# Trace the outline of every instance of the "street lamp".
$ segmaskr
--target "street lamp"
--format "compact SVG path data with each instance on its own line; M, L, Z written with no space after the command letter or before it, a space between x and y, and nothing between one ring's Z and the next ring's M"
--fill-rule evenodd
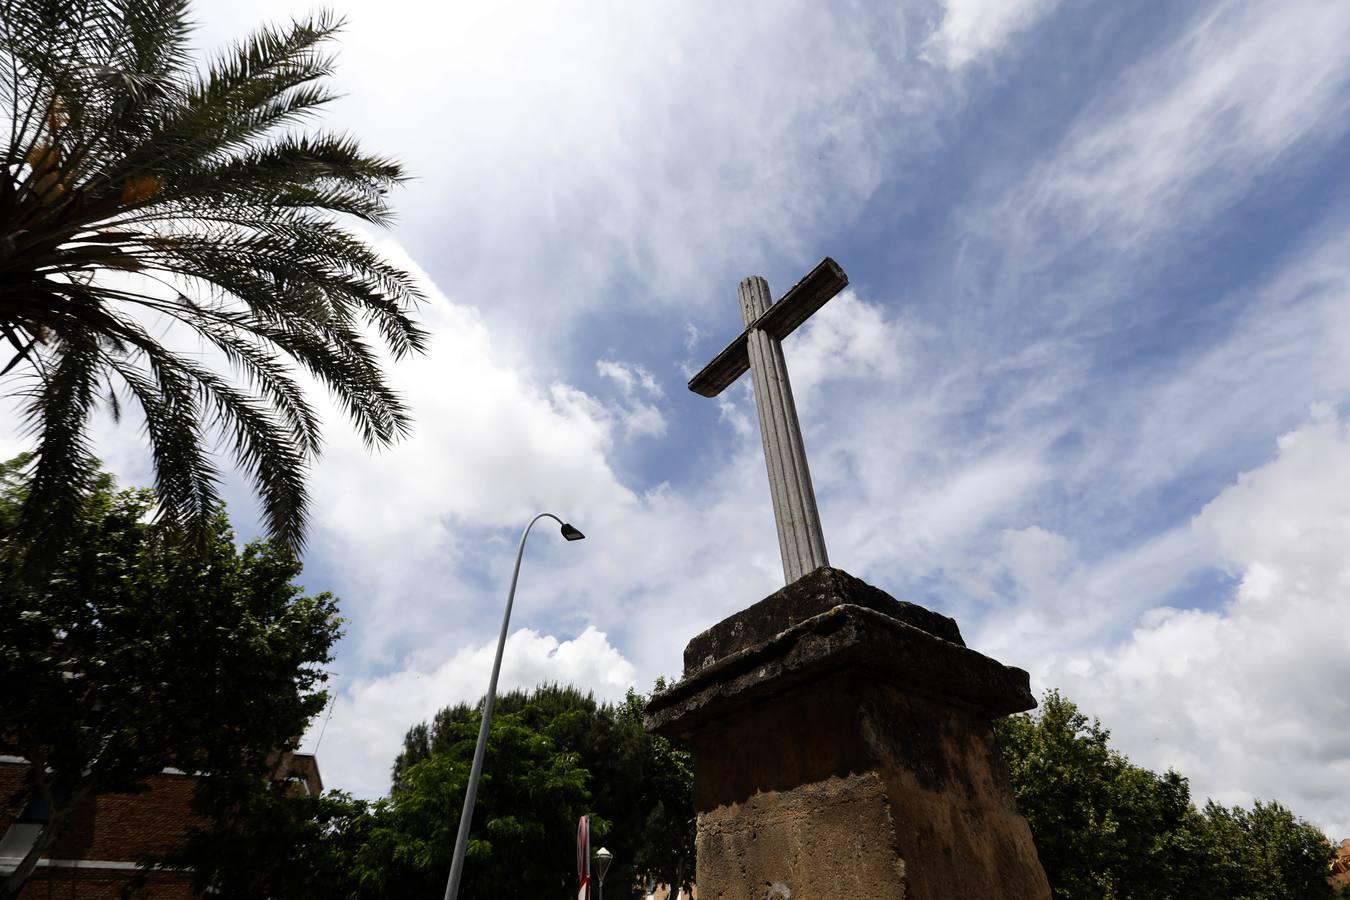
M603 900L603 886L606 873L613 859L612 853L602 846L596 851L596 855L599 883L599 895L598 900Z
M581 540L585 537L579 530L550 513L540 513L526 526L520 540L487 693L485 697L482 719L470 773L444 900L457 900L478 784L480 779L495 699L495 693L506 640L515 592L526 540L534 524L542 518L550 518L559 523L562 535L568 542Z

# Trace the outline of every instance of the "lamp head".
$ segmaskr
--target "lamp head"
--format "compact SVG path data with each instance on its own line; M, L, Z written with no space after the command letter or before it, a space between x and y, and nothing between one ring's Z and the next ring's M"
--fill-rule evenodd
M602 884L613 857L611 852L602 846L595 853L599 877Z
M585 535L569 523L563 523L561 527L561 533L564 538L569 541L576 541L583 540Z

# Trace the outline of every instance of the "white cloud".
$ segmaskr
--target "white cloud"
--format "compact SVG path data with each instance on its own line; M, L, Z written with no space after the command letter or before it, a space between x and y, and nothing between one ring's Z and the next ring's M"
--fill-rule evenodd
M1161 237L1198 228L1243 195L1254 183L1303 144L1341 134L1350 78L1350 59L1343 51L1345 34L1350 33L1350 7L1332 0L1292 0L1280 3L1225 2L1199 15L1174 42L1135 64L1117 88L1083 113L1059 148L995 209L978 213L996 234L1021 244L1019 265L1027 272L1045 271L1048 253L1083 252L1082 244L1100 242L1109 246L1110 256L1129 265L1134 254L1154 248Z
M413 435L373 457L339 414L328 412L325 454L312 473L313 519L303 581L310 590L333 589L349 622L335 667L349 683L372 686L409 684L492 635L510 572L518 530L537 510L551 510L577 523L591 538L576 545L559 541L548 522L535 531L521 580L516 620L543 633L582 634L601 626L636 664L644 687L655 674L678 675L683 640L773 588L778 577L777 548L756 435L741 435L724 458L712 461L690 490L677 493L664 484L640 493L624 483L609 464L629 410L623 397L607 402L521 365L528 353L494 340L474 309L448 301L396 243L383 241L380 250L419 277L429 299L420 316L432 337L431 353L392 365L389 378L416 412ZM388 728L342 730L352 698L343 695L324 743L325 760L334 746L369 762L389 749L377 736L392 729L396 741L418 712L389 698ZM147 482L147 453L133 420L116 427L100 421L97 444L130 483ZM649 372L630 364L611 363L610 372L628 376L631 396L653 397L661 392ZM236 519L248 521L240 483L234 478L225 486ZM360 768L340 763L328 770L330 785L347 786L345 773ZM574 679L582 688L597 689L591 672L577 668Z
M612 357L607 325L666 327L697 367L739 327L730 285L752 270L786 284L817 257L821 238L863 233L871 279L894 277L874 253L904 229L856 222L881 185L915 188L907 167L941 142L966 89L958 70L1001 53L1056 8L1056 0L961 0L873 9L794 2L513 7L353 0L337 84L349 93L329 122L406 161L419 179L399 195L404 242L444 286L424 311L434 350L392 370L417 417L414 438L373 459L338 416L329 419L327 456L314 474L315 520L306 578L329 578L353 621L337 665L346 682L321 754L330 784L380 791L405 728L443 704L479 694L520 527L541 508L574 520L591 539L571 546L542 531L532 538L517 611L521 683L550 676L607 691L621 680L676 674L687 637L778 587L780 566L749 384L726 391L699 430L654 378L681 361ZM971 642L1011 664L1028 665L1100 714L1141 761L1174 760L1200 789L1268 791L1303 812L1332 808L1300 779L1335 784L1345 734L1287 698L1288 668L1302 661L1305 682L1343 678L1332 611L1316 599L1343 589L1329 548L1343 539L1330 480L1345 429L1319 421L1210 507L1195 528L1146 503L1153 489L1238 470L1224 453L1240 441L1266 441L1317 400L1343 401L1350 389L1350 270L1343 223L1330 220L1271 277L1228 295L1195 344L1125 381L1100 371L1106 343L1139 350L1120 323L1181 300L1131 290L1259 185L1345 133L1350 7L1325 0L1210 4L1112 82L1083 86L1077 118L1027 123L1060 138L1025 166L958 161L954 181L976 185L955 221L936 221L966 245L922 263L894 297L867 298L867 282L833 301L786 344L833 562L890 590L908 584L933 594L907 597L958 614ZM1225 609L1152 609L1217 561L1243 581ZM203 45L289 8L247 2L202 4ZM145 484L144 454L133 424L98 440L117 470ZM652 451L656 476L674 483L638 484L615 460L636 448ZM1197 327L1163 316L1160 330Z
M943 0L943 15L941 23L925 45L925 52L950 68L960 68L978 59L993 55L1014 35L1028 28L1039 19L1054 9L1060 0Z
M652 397L662 397L663 391L649 371L640 365L608 360L599 360L596 364L597 371L601 376L613 380L621 389L626 396L631 396L638 391Z
M809 326L789 337L791 360L791 379L797 404L806 409L814 402L819 387L830 382L896 381L903 374L907 355L912 343L910 329L901 321L889 318L881 305L860 300L853 290L847 290L810 318Z
M428 312L437 347L395 373L418 413L417 437L372 463L357 442L337 433L317 477L316 557L342 572L344 605L361 619L341 662L364 674L340 702L322 754L331 782L380 790L404 728L487 679L435 679L461 653L483 653L497 617L518 527L539 507L572 517L592 538L579 546L533 543L518 616L540 633L581 634L597 622L631 662L639 680L676 672L686 638L779 585L779 563L753 410L744 384L718 398L726 444L697 458L684 482L642 490L615 474L614 449L624 438L660 434L665 419L635 362L604 358L595 368L617 396L582 393L553 367L575 324L621 298L625 309L668 304L692 354L703 333L730 337L733 306L723 280L814 255L815 238L847 226L876 189L935 143L942 110L959 109L953 87L912 57L913 14L880 20L851 6L733 4L712 13L686 5L536 10L451 6L415 12L423 26L410 34L396 4L356 2L342 50L343 119L371 147L398 153L423 179L401 197L408 244L455 292ZM1344 712L1322 682L1344 681L1344 647L1325 599L1342 590L1331 554L1278 534L1342 536L1327 496L1279 506L1273 497L1213 504L1197 529L1152 521L1132 506L1142 493L1312 400L1345 397L1344 246L1322 235L1267 286L1230 299L1238 313L1208 346L1160 366L1155 379L1080 401L1096 360L1076 341L1109 335L1140 271L1152 271L1259 182L1344 131L1349 13L1343 3L1297 0L1275 4L1224 2L1197 13L1179 35L1090 98L1061 141L1008 185L985 173L955 229L971 239L945 275L918 286L950 298L928 321L901 320L851 293L836 299L788 342L787 352L834 562L885 587L928 580L978 600L958 610L972 643L1063 688L1104 719L1139 762L1177 765L1203 791L1251 790L1329 818L1333 801L1316 793L1344 773ZM927 51L953 70L993 56L1055 7L1053 0L949 0ZM1224 610L1150 609L1221 558L1243 581ZM1263 473L1316 467L1308 453L1285 447ZM1053 447L1071 429L1086 434L1079 460L1066 465ZM1304 689L1333 714L1315 713L1287 692ZM1099 522L1115 516L1142 528L1123 537ZM577 670L575 681L603 683L609 670ZM1274 534L1234 523L1269 521ZM944 593L918 602L962 604Z
M1235 312L1199 335L1192 351L1161 361L1128 383L1111 391L1095 422L1080 420L1076 427L1092 429L1088 453L1066 476L1086 483L1103 471L1111 471L1118 492L1132 497L1213 464L1214 458L1259 436L1260 441L1294 425L1313 404L1338 401L1350 394L1350 369L1345 363L1350 347L1350 240L1344 218L1331 217L1289 251L1274 272L1241 288L1221 301Z
M327 726L322 717L314 722L304 744L312 751L322 732L319 748L325 782L367 797L377 797L388 791L390 770L409 726L430 719L439 709L462 702L475 703L485 694L497 645L495 639L482 645L465 647L439 665L430 668L406 667L382 676L350 679L339 691ZM499 693L550 683L577 685L603 701L620 699L635 680L635 668L608 640L605 634L590 626L573 639L564 641L522 627L508 636L498 686Z
M582 519L597 509L626 508L639 500L619 479L607 462L619 428L636 429L631 407L607 403L564 383L547 384L491 339L476 310L450 302L397 245L386 241L380 247L390 258L416 274L430 299L420 318L433 337L429 354L390 366L390 377L417 415L413 434L372 461L370 453L337 414L329 415L329 442L312 478L315 505L313 547L316 554L352 581L348 601L361 613L353 635L360 658L390 660L417 635L425 635L448 607L467 612L488 601L472 581L481 551L471 534L519 528L537 511L550 510ZM465 638L463 632L445 631L444 639Z
M1278 799L1338 836L1350 832L1342 787L1350 771L1350 700L1343 688L1350 680L1350 631L1343 626L1350 603L1350 459L1350 424L1325 414L1280 439L1278 456L1225 489L1195 518L1194 531L1240 579L1233 593L1216 609L1155 608L1142 615L1127 640L1109 648L1063 654L1039 666L1038 681L1059 687L1110 726L1119 745L1136 761L1155 768L1171 766L1190 777L1195 793L1228 802L1250 802L1253 798Z
M645 684L655 674L678 675L682 642L669 634L693 635L747 601L770 593L778 576L777 548L757 436L747 427L722 459L711 460L691 486L677 493L664 483L640 492L617 474L612 463L622 438L662 432L661 387L649 371L635 363L602 359L595 370L617 389L612 399L589 394L569 384L549 381L523 363L529 353L492 335L474 308L449 301L397 244L382 240L380 250L416 275L429 299L421 317L432 336L431 352L391 366L390 379L416 412L413 435L374 458L336 413L329 415L328 446L313 474L314 518L307 569L325 574L341 596L350 634L340 649L338 668L347 673L378 672L410 665L424 671L466 644L485 640L492 628L513 561L517 530L536 512L547 509L575 522L591 540L566 545L541 526L532 538L521 586L520 622L546 631L578 633L599 622L639 666ZM643 425L643 408L650 408L654 419ZM864 350L870 338L859 334L855 339Z
M1043 598L1054 594L1076 560L1076 551L1069 539L1037 526L1030 526L1025 528L1005 530L1002 535L1000 557L1012 578L1028 596L1036 598Z
M995 611L972 622L968 642L989 654L1029 669L1036 660L1074 658L1074 654L1110 644L1196 572L1216 563L1215 554L1186 527L1171 528L1093 559L1084 559L1078 546L1067 537L1035 525L1003 532L991 564L973 566L967 584L971 591L999 604Z
M720 4L602 2L573 8L552 4L430 4L416 0L346 0L338 6L350 22L341 39L338 83L348 95L334 107L332 123L361 135L362 145L398 156L419 179L396 198L404 222L402 240L461 301L479 306L498 331L506 325L535 340L534 353L558 354L581 317L598 313L616 277L641 287L628 298L630 306L705 306L726 295L709 286L780 259L807 256L820 232L856 215L904 154L911 159L936 140L936 122L955 108L946 88L915 59L910 34L920 30L921 10L853 2L827 5L791 0ZM212 46L263 19L309 10L306 0L205 2L203 45Z
M620 389L624 397L623 409L620 415L626 437L661 437L666 433L667 423L664 414L657 406L640 398L661 399L665 393L649 371L639 365L599 359L596 364L597 371L601 376L613 381Z
M686 353L693 354L694 350L699 344L703 337L701 330L694 323L686 323L685 337L683 345ZM693 371L688 374L692 375Z
M748 439L755 431L750 418L742 407L724 393L716 399L719 411L719 421L730 426L737 437L743 440Z

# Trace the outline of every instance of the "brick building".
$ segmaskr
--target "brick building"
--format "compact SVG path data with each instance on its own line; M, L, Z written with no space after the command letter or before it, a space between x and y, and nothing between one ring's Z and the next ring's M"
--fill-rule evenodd
M1350 888L1350 837L1341 841L1335 848L1336 854L1331 867L1331 880L1333 885L1339 888Z
M197 819L190 808L197 777L168 769L150 778L145 793L100 795L81 804L64 831L41 860L20 896L27 900L120 900L123 887L137 874L137 859L170 851L181 842ZM0 807L0 876L13 871L31 846L47 812L31 802L24 808ZM323 791L316 759L309 754L292 754L278 765L279 776L295 779L298 789L311 794ZM148 900L187 900L195 895L189 890L189 877L182 873L152 873L143 892L137 895ZM16 757L0 757L0 803L9 803L23 783L27 762Z

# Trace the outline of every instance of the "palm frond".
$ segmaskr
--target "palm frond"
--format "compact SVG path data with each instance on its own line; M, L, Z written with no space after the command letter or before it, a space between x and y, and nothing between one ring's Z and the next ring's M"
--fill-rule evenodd
M20 522L28 542L35 551L31 559L45 558L61 541L68 523L74 519L97 471L97 462L88 443L87 421L96 401L96 388L99 374L97 344L91 336L80 335L68 341L63 341L47 355L45 371L26 400L26 425L36 439L28 493L20 513Z
M340 223L345 216L382 227L392 220L387 196L405 177L397 162L364 153L352 136L297 130L335 96L327 83L334 67L324 48L342 26L331 13L259 30L197 69L188 53L187 0L0 0L0 140L6 141L0 172L0 349L0 368L29 371L23 403L37 450L22 527L45 540L57 538L87 483L93 459L86 435L87 419L101 401L120 419L122 389L142 412L163 517L187 527L203 527L218 508L219 471L212 435L253 480L270 533L299 548L308 506L304 475L322 446L320 421L296 378L303 370L328 389L369 445L385 445L408 433L410 413L385 378L383 352L396 359L426 349L426 336L412 317L423 297L413 279ZM174 323L219 355L225 374L170 348L144 324L145 317Z

